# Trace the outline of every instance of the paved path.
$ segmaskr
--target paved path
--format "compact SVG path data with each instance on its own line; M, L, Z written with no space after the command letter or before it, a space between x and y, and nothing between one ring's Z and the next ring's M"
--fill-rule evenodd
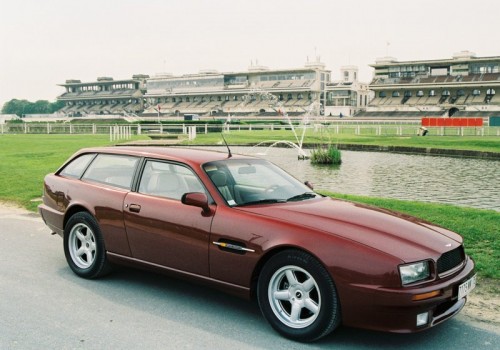
M445 349L500 349L500 330L483 330L468 322L460 315L440 326L423 333L402 335L371 332L343 327L319 342L308 344L296 343L282 338L267 325L256 304L235 298L213 290L153 274L124 268L103 279L91 281L78 278L66 265L60 236L52 236L38 215L0 204L0 349L232 349Z

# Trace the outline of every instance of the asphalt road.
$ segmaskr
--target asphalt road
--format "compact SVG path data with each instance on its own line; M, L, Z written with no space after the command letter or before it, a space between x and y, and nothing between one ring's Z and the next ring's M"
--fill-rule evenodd
M423 333L404 335L380 333L342 327L321 341L310 344L296 343L283 338L273 331L261 315L256 303L246 301L206 288L158 275L130 269L121 269L104 279L90 281L79 278L71 272L65 261L61 238L50 234L38 215L0 205L0 349L256 349L464 349L500 349L500 330L493 332L478 328L474 324L466 322L460 315L441 325Z

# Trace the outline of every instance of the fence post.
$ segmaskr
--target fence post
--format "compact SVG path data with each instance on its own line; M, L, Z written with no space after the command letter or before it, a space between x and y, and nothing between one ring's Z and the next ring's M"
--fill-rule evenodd
M196 137L196 126L189 126L188 129L188 138L190 141L195 139Z

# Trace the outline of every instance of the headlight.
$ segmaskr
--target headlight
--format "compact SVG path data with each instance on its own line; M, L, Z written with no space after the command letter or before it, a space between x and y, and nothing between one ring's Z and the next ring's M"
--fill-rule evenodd
M429 262L427 261L422 261L420 262L404 265L399 266L399 268L402 284L405 285L413 283L419 281L427 279L430 275Z

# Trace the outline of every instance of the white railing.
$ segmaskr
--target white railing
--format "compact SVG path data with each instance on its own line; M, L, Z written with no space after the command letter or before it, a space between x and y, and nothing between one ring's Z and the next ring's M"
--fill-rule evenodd
M0 124L0 134L94 134L109 135L111 141L122 139L130 139L133 135L164 134L185 135L193 139L199 134L207 134L213 132L220 132L235 133L243 131L291 131L299 129L302 133L302 128L306 128L308 133L321 133L369 136L415 136L419 133L420 123L404 121L380 122L367 121L364 123L359 121L351 122L337 122L326 125L317 123L304 126L296 124L293 127L287 124L269 124L265 123L259 124L195 124L191 123L177 124L160 124L162 123L117 125L103 124L82 124L50 122L40 123L12 123ZM500 127L482 126L484 127L428 127L428 136L500 136Z
M114 125L116 126L111 126L109 131L110 139L111 142L124 139L127 140L131 138L132 136L132 129L130 125L120 126L122 125Z

